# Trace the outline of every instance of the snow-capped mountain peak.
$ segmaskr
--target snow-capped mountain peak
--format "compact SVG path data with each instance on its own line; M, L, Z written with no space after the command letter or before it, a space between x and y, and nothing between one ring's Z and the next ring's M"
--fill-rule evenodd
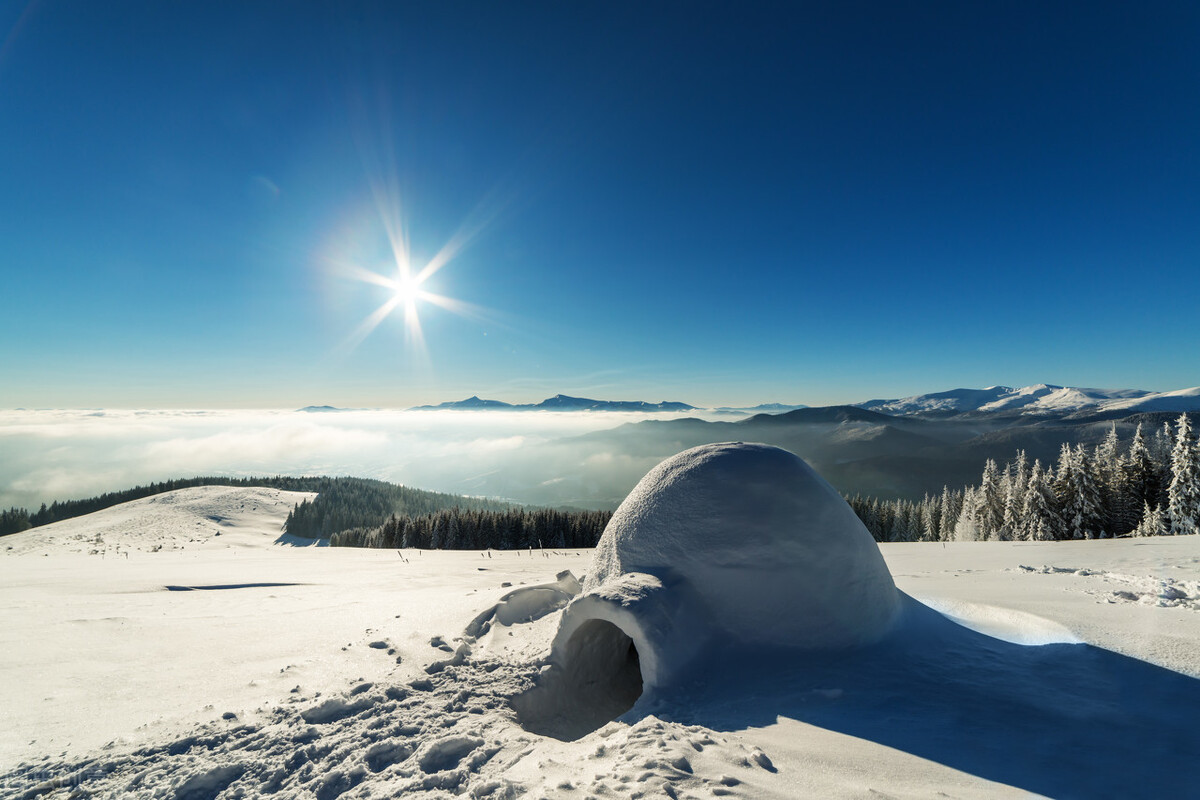
M856 404L858 407L896 416L915 416L924 415L945 416L974 413L1016 413L1035 416L1054 416L1089 411L1099 412L1120 410L1132 413L1145 411L1187 412L1200 410L1200 387L1164 392L1155 392L1139 389L1106 389L1070 387L1042 383L1018 388L995 386L982 389L958 389L897 399L878 399Z

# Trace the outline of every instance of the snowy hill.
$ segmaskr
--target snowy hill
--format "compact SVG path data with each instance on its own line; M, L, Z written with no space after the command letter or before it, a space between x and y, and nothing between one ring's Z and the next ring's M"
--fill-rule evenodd
M1085 413L1127 412L1132 413L1155 411L1176 413L1200 411L1200 387L1167 392L1153 392L1136 389L1096 389L1037 384L1020 388L995 386L984 389L959 389L898 399L866 401L855 405L862 408L897 416L915 416L992 415L1013 414L1033 416L1062 416Z
M316 541L283 535L282 524L295 505L314 498L316 494L254 487L201 486L168 492L125 503L87 515L39 527L0 539L0 550L17 555L32 553L70 553L113 556L132 551L150 552L203 548L260 548L279 543L294 544L312 544Z

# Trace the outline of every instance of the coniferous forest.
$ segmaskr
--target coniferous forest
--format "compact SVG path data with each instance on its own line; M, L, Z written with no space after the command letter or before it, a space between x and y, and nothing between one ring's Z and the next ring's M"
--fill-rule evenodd
M536 509L513 508L497 511L451 508L418 516L392 516L383 525L373 528L356 528L335 534L329 539L332 546L437 549L469 549L586 548L595 546L612 515L609 511L568 511L542 508Z
M1167 423L1147 435L1140 424L1129 441L1121 442L1114 426L1100 444L1090 451L1082 445L1064 445L1055 464L1029 463L1022 451L1003 467L988 459L979 484L959 490L944 489L940 496L927 496L920 502L853 497L848 501L877 541L946 541L1013 540L1044 541L1200 533L1200 446L1187 415L1181 415L1174 425Z
M336 534L352 530L372 529L381 526L393 515L403 518L423 516L450 509L499 512L511 508L512 504L490 499L431 492L374 480L339 478L330 480L319 490L316 498L298 504L288 516L284 526L287 533L306 538L332 539Z

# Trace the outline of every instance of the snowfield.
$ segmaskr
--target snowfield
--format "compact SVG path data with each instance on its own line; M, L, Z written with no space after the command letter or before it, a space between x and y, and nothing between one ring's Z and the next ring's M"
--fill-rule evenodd
M806 609L774 610L755 619L758 635L719 648L668 685L642 695L630 712L573 740L546 722L551 709L529 701L568 602L586 581L592 552L428 552L299 547L281 538L281 521L302 495L266 489L213 487L181 490L0 539L0 708L0 797L302 798L431 797L1028 797L1195 797L1200 775L1200 537L1037 543L884 544L880 549L900 594L900 616L889 636L853 650L802 651L768 635L772 629L793 630ZM831 583L822 598L829 607L851 602ZM612 683L628 691L637 675Z

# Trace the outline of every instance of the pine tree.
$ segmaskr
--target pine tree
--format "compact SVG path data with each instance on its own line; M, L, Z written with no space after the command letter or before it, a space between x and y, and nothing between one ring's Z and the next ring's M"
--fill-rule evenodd
M898 499L892 503L894 511L892 524L888 537L889 542L901 542L914 541L911 533L912 529L908 504Z
M1139 537L1166 535L1167 529L1163 523L1161 507L1156 505L1152 510L1147 501L1144 505L1142 519L1131 534Z
M926 494L921 505L921 541L937 541L939 537L940 524L941 504L939 500Z
M944 485L941 501L940 524L937 538L942 541L949 541L954 539L954 531L961 509L961 494L957 492L951 492L948 487Z
M968 486L964 489L961 510L954 528L954 533L953 537L955 541L976 541L981 539L977 521L979 513L980 497L981 491L975 487Z
M458 521L458 509L454 509L447 513L448 517L441 547L445 549L461 549L463 545L460 537L460 533Z
M1111 535L1120 526L1124 513L1122 490L1122 474L1118 435L1115 423L1113 423L1101 444L1096 447L1092 461L1092 475L1100 496L1101 520L1101 528Z
M1064 445L1065 462L1060 456L1060 471L1057 477L1059 489L1059 502L1069 538L1084 539L1096 538L1100 529L1100 496L1094 480L1089 457L1081 444L1073 449Z
M1060 537L1064 526L1056 508L1056 499L1047 474L1043 472L1040 461L1035 460L1028 482L1020 515L1019 538L1038 541L1054 540Z
M1152 451L1147 446L1140 422L1136 429L1127 456L1122 462L1124 509L1124 526L1126 530L1136 527L1144 517L1143 506L1157 505L1160 501L1161 489L1159 478L1159 470L1152 457Z
M1002 524L998 532L997 539L1008 541L1021 538L1019 533L1022 496L1024 495L1024 487L1018 488L1015 478L1010 478L1006 482L1003 510Z
M1192 434L1190 421L1186 414L1181 414L1177 424L1176 442L1171 455L1171 480L1168 490L1168 515L1171 535L1186 535L1200 532L1200 456L1200 450Z
M999 471L995 460L989 458L985 464L980 487L979 504L977 508L977 521L978 539L987 540L996 539L1003 522L1003 511L1004 497L1002 493Z
M11 507L8 511L0 511L0 536L21 532L32 527L28 513L24 508Z
M1165 508L1168 504L1168 490L1171 480L1171 457L1174 446L1174 436L1169 422L1164 422L1161 428L1156 431L1151 444L1150 450L1157 469L1158 477L1159 494L1157 498L1151 500L1151 504L1160 504Z
M1054 493L1054 506L1064 521L1061 538L1070 538L1067 532L1066 507L1073 502L1074 482L1073 476L1074 468L1073 453L1071 447L1065 443L1061 446L1057 462L1052 472L1052 479L1051 483Z

